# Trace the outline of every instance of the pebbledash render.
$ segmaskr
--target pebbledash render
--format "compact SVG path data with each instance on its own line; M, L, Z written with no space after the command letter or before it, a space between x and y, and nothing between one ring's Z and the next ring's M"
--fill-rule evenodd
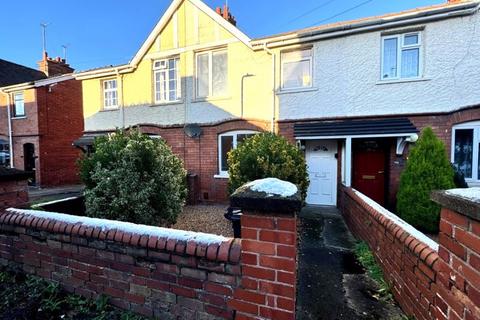
M480 63L475 52L480 52L479 15L479 1L449 1L443 4L380 16L319 26L252 40L237 28L235 19L226 7L213 10L199 0L174 0L133 59L128 64L75 73L75 77L82 81L85 133L75 144L87 151L95 136L108 133L119 127L139 126L143 132L166 140L175 152L184 159L187 170L198 179L192 186L194 200L222 202L228 198L226 187L228 175L227 152L236 147L247 137L258 132L272 130L286 137L304 151L311 181L306 203L321 205L337 205L340 185L351 186L388 208L393 208L400 175L407 159L409 146L417 140L422 129L429 125L446 146L446 151L457 168L464 173L469 186L480 185L479 149L480 141Z

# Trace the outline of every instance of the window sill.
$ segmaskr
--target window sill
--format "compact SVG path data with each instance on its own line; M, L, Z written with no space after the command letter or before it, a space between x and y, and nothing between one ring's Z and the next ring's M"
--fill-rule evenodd
M114 107L116 108L104 108L101 110L99 111L102 112L106 112L117 111L121 108L117 107Z
M156 102L152 105L149 107L158 107L170 105L174 105L183 104L184 102L184 100L175 100L175 101L157 102Z
M316 87L307 87L309 88L304 88L288 89L284 89L276 91L276 94L279 95L295 93L309 92L318 91L318 88Z
M227 174L217 174L213 176L215 177L213 178L218 179L229 179L229 175Z
M214 97L198 98L192 99L192 101L190 102L195 103L208 102L215 101L226 100L230 100L233 98L230 96L223 96L221 97Z
M10 118L13 120L18 120L25 119L28 117L24 116L19 116L15 117Z
M378 81L376 84L376 85L393 84L398 83L402 83L417 82L428 81L433 80L430 78L405 78L401 79L383 80Z

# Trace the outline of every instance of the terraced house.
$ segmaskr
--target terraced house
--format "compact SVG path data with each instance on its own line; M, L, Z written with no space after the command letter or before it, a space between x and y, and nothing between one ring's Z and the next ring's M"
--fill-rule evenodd
M226 200L227 152L238 145L247 136L263 130L273 130L287 137L305 151L311 182L306 202L321 205L336 205L338 193L342 185L352 186L387 207L394 207L399 178L407 157L409 144L415 142L421 129L429 125L445 143L452 162L464 173L470 185L480 184L479 152L480 136L480 79L478 54L480 47L478 1L449 1L443 4L381 16L320 26L252 40L235 27L235 21L227 8L213 10L198 0L175 0L129 64L77 73L76 78L82 80L85 124L85 135L77 141L78 145L88 145L96 135L112 131L117 127L140 126L143 131L164 138L184 160L188 171L199 176L197 199L219 201Z

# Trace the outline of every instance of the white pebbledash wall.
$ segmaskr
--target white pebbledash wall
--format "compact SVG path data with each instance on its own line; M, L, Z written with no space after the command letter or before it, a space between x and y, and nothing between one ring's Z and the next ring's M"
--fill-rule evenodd
M389 30L400 30L413 27L425 26L422 32L423 66L423 78L419 81L389 83L380 80L381 64L381 31L365 33L351 36L314 42L314 90L302 92L282 93L278 94L279 104L279 120L384 115L393 115L452 111L460 108L480 103L480 30L479 13L473 15Z

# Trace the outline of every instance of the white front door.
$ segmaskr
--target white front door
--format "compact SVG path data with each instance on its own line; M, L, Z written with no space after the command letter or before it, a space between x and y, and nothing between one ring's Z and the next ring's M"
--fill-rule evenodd
M323 205L336 205L337 183L337 160L335 156L337 152L337 140L315 140L306 142L306 158L310 183L307 193L307 197L306 201L308 204Z

